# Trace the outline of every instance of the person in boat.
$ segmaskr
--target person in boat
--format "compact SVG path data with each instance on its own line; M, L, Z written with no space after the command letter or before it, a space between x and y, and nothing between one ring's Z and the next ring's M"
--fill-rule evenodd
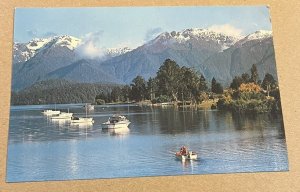
M187 147L183 146L182 146L180 150L180 155L187 155L188 153Z

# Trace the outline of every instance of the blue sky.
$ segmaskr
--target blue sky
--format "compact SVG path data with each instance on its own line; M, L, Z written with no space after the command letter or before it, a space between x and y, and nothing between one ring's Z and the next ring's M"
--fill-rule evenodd
M109 48L110 47L119 47L128 46L133 48L144 43L163 31L179 31L189 28L209 28L229 34L244 35L260 30L271 30L271 25L269 17L269 11L266 6L262 6L208 7L197 7L112 7L90 8L16 8L15 13L14 40L17 42L26 42L34 38L39 38L56 35L71 35L82 39L93 36L97 36L97 42L98 46Z

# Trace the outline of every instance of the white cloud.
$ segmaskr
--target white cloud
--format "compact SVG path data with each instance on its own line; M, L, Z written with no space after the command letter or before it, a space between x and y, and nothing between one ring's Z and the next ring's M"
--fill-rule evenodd
M37 30L35 29L31 30L26 30L27 35L31 38L34 37L38 36L37 35Z
M92 58L90 59L96 58L100 58L104 56L105 54L105 48L101 46L101 40L103 32L104 31L99 31L97 32L89 33L84 36L82 40L82 43L78 46L77 51L82 57L87 58Z
M158 28L152 28L148 30L147 30L144 40L146 42L153 39L163 31L164 30L160 27L156 27Z
M208 29L219 33L223 33L227 35L236 36L242 36L243 30L241 29L239 29L229 24L225 24L223 25L213 25L208 28Z

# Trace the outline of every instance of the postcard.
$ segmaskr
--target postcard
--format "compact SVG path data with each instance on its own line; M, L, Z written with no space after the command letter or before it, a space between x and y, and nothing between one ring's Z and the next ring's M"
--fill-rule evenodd
M149 7L47 8L16 8L14 19L14 34L12 84L6 178L6 182L48 181L86 179L101 179L212 174L289 171L287 150L283 120L270 14L267 6L182 6L164 7Z

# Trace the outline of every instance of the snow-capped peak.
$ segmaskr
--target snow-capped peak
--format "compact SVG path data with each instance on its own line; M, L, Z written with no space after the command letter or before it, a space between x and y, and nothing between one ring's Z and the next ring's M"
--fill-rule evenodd
M33 51L34 52L42 47L46 44L50 42L51 40L51 38L36 38L32 40L27 43L26 46L28 49Z
M183 44L187 42L203 42L200 44L206 43L213 42L217 48L221 51L228 48L229 47L237 42L240 38L240 37L233 36L227 35L223 33L216 32L212 30L208 29L194 28L190 28L192 29L185 29L181 31L177 32L175 31L162 33L159 35L153 40L149 42L148 42L146 46L149 46L155 44L165 46L171 45L175 43Z
M72 50L76 49L81 42L81 40L77 38L71 36L65 35L61 35L63 36L57 36L46 38L35 38L31 40L27 43L15 43L14 46L14 63L20 63L25 62L34 56L41 50L50 47L54 45L55 46L67 47L68 49Z
M249 40L259 39L263 39L268 38L272 36L272 31L260 30L258 31L257 31L245 37L246 38Z
M219 40L224 41L228 41L228 40L232 41L236 41L240 38L239 37L231 36L221 33L217 32L207 29L196 28L192 28L190 29L186 29L179 32L173 31L169 33L167 32L165 32L159 35L156 39L160 38L167 39L173 38L174 39L178 40L179 42L184 41L190 40L191 38L204 39L216 40L217 41Z
M250 41L261 41L266 39L272 37L272 31L260 30L258 31L257 31L248 35L247 36L236 43L235 46L240 46Z
M72 36L62 35L64 36L59 36L54 39L56 39L56 43L54 44L59 45L63 47L66 47L71 50L73 50L78 47L78 46L81 42L81 40Z

